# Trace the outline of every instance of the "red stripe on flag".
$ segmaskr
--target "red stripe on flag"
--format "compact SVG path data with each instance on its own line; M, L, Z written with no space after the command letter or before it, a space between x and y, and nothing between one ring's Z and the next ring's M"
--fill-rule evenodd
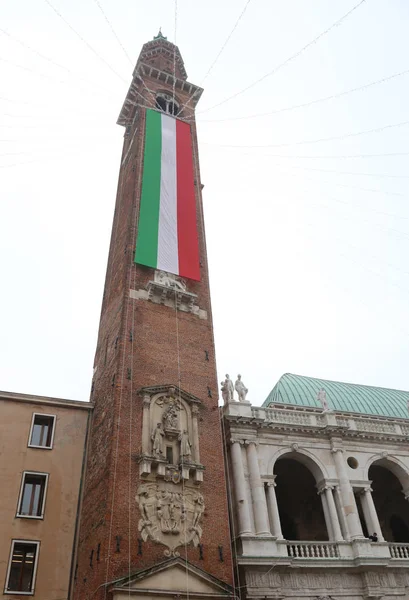
M200 274L198 236L196 218L196 207L193 162L192 142L191 137L190 125L179 120L176 120L176 150L177 158L176 162L177 174L177 220L178 242L179 266L179 275L188 278L199 281Z

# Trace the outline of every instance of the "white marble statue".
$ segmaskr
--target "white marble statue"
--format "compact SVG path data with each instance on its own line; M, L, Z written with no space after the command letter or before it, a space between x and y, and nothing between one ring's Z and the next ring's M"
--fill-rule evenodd
M327 401L325 389L321 388L318 393L317 398L321 404L325 412L329 410L328 402Z
M223 401L225 405L228 403L228 390L224 380L221 383L221 389Z
M222 382L222 393L225 404L234 401L234 388L233 383L228 374L225 375L226 378L224 382ZM223 387L224 389L224 396L223 393Z
M241 380L241 376L242 375L238 374L237 379L235 383L235 390L237 391L238 397L240 402L245 402L246 400L246 396L248 392L248 389Z
M161 457L163 454L163 440L164 432L162 428L161 423L158 423L156 428L153 431L151 437L153 444L152 451L154 456Z

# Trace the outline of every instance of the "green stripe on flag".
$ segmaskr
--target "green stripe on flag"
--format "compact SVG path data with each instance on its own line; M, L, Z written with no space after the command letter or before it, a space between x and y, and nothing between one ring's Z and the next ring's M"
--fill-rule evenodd
M157 265L158 243L159 210L160 200L161 170L161 152L162 148L161 121L161 113L147 109L146 114L145 141L143 173L140 212L138 228L138 234L135 255L135 262L155 268Z

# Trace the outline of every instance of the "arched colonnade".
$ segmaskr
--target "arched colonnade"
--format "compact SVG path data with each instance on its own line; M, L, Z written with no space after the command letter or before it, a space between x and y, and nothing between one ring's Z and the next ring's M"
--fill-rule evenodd
M260 474L256 441L231 440L231 459L235 493L238 534L273 535L277 540L306 541L330 541L335 542L363 538L376 533L379 541L409 543L409 472L395 457L379 457L379 453L369 459L364 469L366 485L353 486L349 479L344 454L340 448L332 448L337 478L331 479L325 466L316 456L307 450L294 447L279 450L270 461L266 474ZM247 498L247 490L242 459L242 446L245 447L251 496L251 504Z

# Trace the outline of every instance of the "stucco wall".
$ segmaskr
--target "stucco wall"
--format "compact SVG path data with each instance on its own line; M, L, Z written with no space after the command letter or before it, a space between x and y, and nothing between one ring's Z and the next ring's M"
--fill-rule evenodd
M5 400L0 397L0 478L2 485L0 497L0 596L6 598L15 598L20 596L8 593L3 596L12 540L16 539L41 541L34 597L44 600L55 600L67 597L75 523L88 414L90 411L80 406L47 403L29 402L16 399ZM44 518L40 520L16 517L17 507L23 471L36 471L49 474L48 488L46 496ZM56 415L54 442L52 450L27 447L33 412Z

